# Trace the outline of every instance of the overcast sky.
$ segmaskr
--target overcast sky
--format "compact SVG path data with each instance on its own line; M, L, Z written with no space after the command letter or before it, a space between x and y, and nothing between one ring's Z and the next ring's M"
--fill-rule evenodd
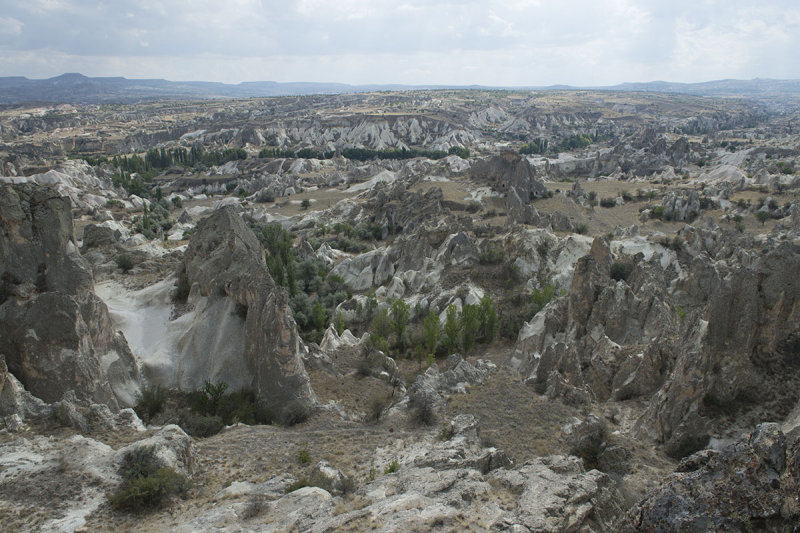
M800 78L800 0L510 0L504 1L456 0L183 0L159 1L2 0L0 15L0 76L19 75L41 79L71 71L87 75L234 82L263 80L365 83L523 85L573 84L586 86L657 80L689 82L728 78Z

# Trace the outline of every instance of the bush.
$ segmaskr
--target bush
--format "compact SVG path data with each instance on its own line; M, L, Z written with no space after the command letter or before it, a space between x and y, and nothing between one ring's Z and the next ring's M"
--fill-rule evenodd
M651 211L650 217L654 219L663 219L665 215L665 210L664 206L655 206Z
M205 415L189 412L181 415L179 422L180 427L188 434L197 438L205 438L216 434L220 432L224 426L222 418L216 415L212 416Z
M505 252L502 247L488 247L481 252L479 260L481 264L498 264L502 263L506 260L506 256Z
M123 484L123 487L109 498L112 507L117 510L137 512L141 510L161 507L166 500L174 495L183 494L188 490L189 484L187 479L173 469L167 468L161 468L153 475L137 478Z
M308 464L311 462L311 458L309 453L307 449L303 448L298 451L298 460L300 464Z
M575 233L582 234L583 234L587 233L588 229L588 225L585 223L580 223L575 226Z
M109 501L114 509L122 511L138 511L160 507L166 499L174 495L183 494L188 490L189 483L187 479L172 468L159 468L155 455L155 447L151 446L137 447L125 455L119 470L123 482L118 491L109 497Z
M400 466L397 460L393 460L387 467L384 471L384 474L388 475L396 472L399 470Z
M292 426L307 421L311 415L311 409L308 405L296 400L288 403L281 411L279 419L280 423L286 426Z
M127 254L120 254L116 259L116 264L122 271L126 273L134 267L134 263L132 258Z
M311 486L311 485L307 477L302 477L294 482L287 486L285 490L286 494L290 493L305 487Z
M138 415L148 423L153 417L162 412L167 398L167 391L160 386L153 388L147 388L143 389L138 397L138 401L135 410Z
M386 399L381 395L376 395L371 398L368 405L368 413L367 417L368 421L376 422L377 423L380 419L383 412L386 406Z
M423 426L430 426L435 424L437 417L435 411L435 398L426 394L415 394L410 399L409 405L411 412L411 419L416 425Z
M613 198L602 198L600 201L600 206L606 208L612 208L616 206L616 200Z

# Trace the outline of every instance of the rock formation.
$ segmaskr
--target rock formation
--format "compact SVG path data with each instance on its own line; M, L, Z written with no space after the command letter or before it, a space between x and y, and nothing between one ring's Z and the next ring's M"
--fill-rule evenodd
M124 337L113 330L106 306L94 293L91 271L75 245L69 199L60 196L54 189L27 184L0 187L0 278L2 282L0 293L0 342L10 372L35 396L49 403L58 401L69 391L74 391L77 399L106 404L115 409L120 405L133 405L139 381L138 369Z
M229 206L216 211L200 223L185 253L179 276L181 284L192 288L188 300L195 305L196 320L178 342L180 353L178 386L191 390L201 387L204 381L225 381L233 388L249 388L270 408L279 409L295 401L305 404L315 403L315 398L299 352L299 339L285 290L275 285L266 266L263 248L254 234Z

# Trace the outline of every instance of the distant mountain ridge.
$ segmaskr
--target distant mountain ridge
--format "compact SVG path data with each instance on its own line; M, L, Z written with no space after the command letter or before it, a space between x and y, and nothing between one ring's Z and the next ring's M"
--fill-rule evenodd
M698 83L677 83L661 81L642 83L625 83L613 86L576 87L567 85L511 87L439 85L411 85L389 84L350 85L341 83L260 81L229 84L217 82L177 82L160 79L129 79L122 77L88 77L78 73L67 73L48 79L30 79L20 76L0 77L0 104L16 104L26 102L67 103L126 103L149 100L170 99L182 100L191 99L237 98L325 94L337 94L393 90L451 89L513 90L595 90L679 93L700 96L736 96L756 98L784 95L800 96L800 80L755 79L751 80L720 80Z

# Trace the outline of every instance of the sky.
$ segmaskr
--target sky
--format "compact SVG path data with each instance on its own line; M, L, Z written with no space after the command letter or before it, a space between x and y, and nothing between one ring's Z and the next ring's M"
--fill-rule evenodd
M124 76L130 78L163 78L175 81L308 81L359 84L379 83L514 86L539 86L557 84L591 86L650 81L695 82L729 78L800 79L800 0L500 0L184 0L158 1L2 0L0 12L0 76L53 77L69 71L92 76Z

